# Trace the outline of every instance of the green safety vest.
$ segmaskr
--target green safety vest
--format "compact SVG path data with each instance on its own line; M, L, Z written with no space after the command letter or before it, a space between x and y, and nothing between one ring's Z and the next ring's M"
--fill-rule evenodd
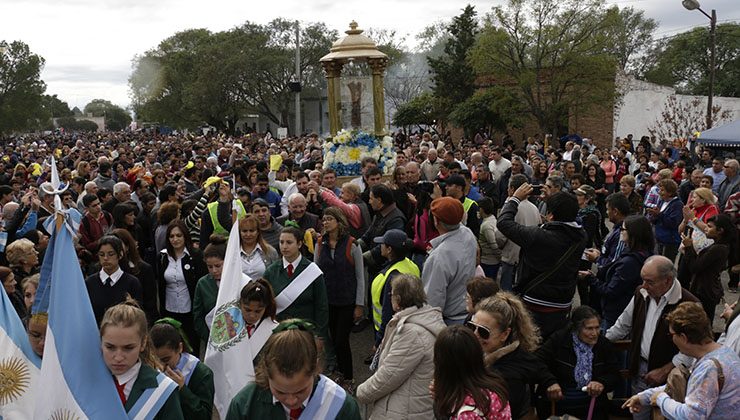
M417 265L407 258L404 259L394 264L384 273L378 274L372 282L371 291L373 315L374 326L376 331L379 331L382 323L382 292L388 277L392 272L397 271L403 274L407 274L420 277L420 271Z
M208 204L207 208L210 216L213 228L213 233L224 235L229 235L229 233L220 223L218 219L217 209L219 202L217 201ZM241 200L236 200L239 208L237 212L237 219L243 218L247 213L245 209Z

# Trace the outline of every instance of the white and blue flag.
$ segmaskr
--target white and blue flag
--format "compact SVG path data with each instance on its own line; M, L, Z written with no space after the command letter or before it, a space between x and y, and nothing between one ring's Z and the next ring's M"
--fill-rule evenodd
M4 290L0 290L0 419L28 419L32 418L34 406L37 402L33 386L37 383L41 363L41 359L32 351L26 331L21 320Z
M41 398L37 398L34 419L53 419L58 418L123 420L128 418L117 392L111 374L103 360L98 329L73 244L71 229L67 223L54 226L50 243L53 253L45 258L51 258L51 282L48 298L48 324L41 372L36 392Z

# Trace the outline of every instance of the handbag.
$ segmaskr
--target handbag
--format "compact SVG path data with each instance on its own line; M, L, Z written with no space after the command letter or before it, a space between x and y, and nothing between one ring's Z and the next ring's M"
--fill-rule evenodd
M688 381L691 374L690 370L682 364L672 369L668 376L666 385L664 391L670 398L680 403L684 403L686 395ZM719 392L721 393L725 380L725 378L721 364L716 358L709 358L715 365L718 371L718 378ZM653 407L653 420L660 420L665 419L659 407ZM655 393L656 397L660 393ZM654 404L654 400L650 402Z

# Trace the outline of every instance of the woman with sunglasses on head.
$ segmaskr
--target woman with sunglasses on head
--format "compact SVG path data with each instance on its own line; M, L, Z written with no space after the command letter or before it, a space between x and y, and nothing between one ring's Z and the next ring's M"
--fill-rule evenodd
M477 305L475 314L465 325L474 332L483 350L485 366L502 376L507 386L512 418L521 418L527 416L531 409L530 393L533 385L538 384L546 388L558 382L534 354L540 342L539 330L519 298L508 292L499 292L494 296L483 300Z
M428 387L434 373L434 344L436 337L445 327L440 309L428 305L421 280L415 276L401 274L391 280L391 303L395 313L386 327L384 337L376 353L377 367L373 376L357 388L357 400L368 405L368 419L428 419L433 417L432 400Z

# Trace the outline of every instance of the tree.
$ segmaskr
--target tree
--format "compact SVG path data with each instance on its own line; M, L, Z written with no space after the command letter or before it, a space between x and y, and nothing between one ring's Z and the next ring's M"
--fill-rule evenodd
M71 116L63 117L57 119L57 125L62 128L68 131L75 131L94 132L98 130L98 125L94 122L89 120L81 119L77 119Z
M519 122L520 104L515 95L510 90L500 87L494 87L478 91L469 98L455 106L449 117L454 124L465 129L466 136L471 137L480 129L485 128L490 132L495 129L505 131L508 125Z
M156 48L136 58L129 82L137 112L144 117L179 127L192 127L205 122L228 133L234 133L238 119L246 113L259 113L278 125L287 126L292 122L290 116L294 95L289 88L289 83L295 76L295 22L277 18L265 26L248 22L228 31L213 33L203 29L181 32L165 40ZM324 85L319 60L329 49L337 34L327 29L323 22L301 26L301 59L300 66L303 91L317 91Z
M46 86L40 78L40 73L45 61L42 57L31 52L28 45L20 41L14 41L8 45L4 41L0 41L0 46L4 46L0 51L0 134L26 129L38 126L43 118L42 102Z
M690 100L682 101L675 95L670 95L665 101L661 115L648 129L649 134L661 140L682 139L689 139L696 130L700 132L706 130L706 103L700 98L694 98ZM719 105L714 105L712 111L712 118L713 126L722 121L729 121L732 117L732 112L727 110L723 111Z
M450 35L446 42L444 49L444 54L438 57L429 57L428 62L431 69L435 96L453 106L469 98L475 92L475 73L467 59L468 53L474 45L476 37L479 31L476 17L477 13L472 5L467 5L461 14L453 18L452 22L446 28Z
M84 107L84 114L91 114L95 117L105 117L106 128L111 131L119 131L128 127L132 120L129 114L121 107L113 104L109 101L102 99L94 99Z
M654 83L675 87L679 93L694 95L708 95L709 82L708 78L709 58L709 36L707 27L698 27L691 30L663 40L657 43L648 56L653 58L642 72L644 79ZM714 95L721 96L735 97L740 96L740 41L740 24L736 23L717 24L716 31L716 63Z
M56 94L52 95L44 95L43 104L44 108L50 117L61 117L72 116L73 114L69 107L67 103L59 99Z
M653 35L658 23L653 19L644 17L644 11L637 11L631 7L619 9L616 5L606 10L605 31L610 42L607 45L607 50L615 57L620 68L627 72L632 73L640 67L639 63L647 53L652 42Z
M430 92L426 92L417 96L406 103L399 106L393 118L393 124L397 126L407 127L413 125L422 126L420 125L433 126L437 124L443 111L439 105L440 101Z
M508 86L516 91L530 114L537 122L543 132L558 135L567 129L567 121L573 109L586 110L595 105L612 103L614 94L615 57L609 53L610 41L606 29L610 23L608 16L603 10L603 0L509 0L507 8L495 7L492 14L488 15L482 32L470 54L470 60L478 74L493 78L493 84Z

